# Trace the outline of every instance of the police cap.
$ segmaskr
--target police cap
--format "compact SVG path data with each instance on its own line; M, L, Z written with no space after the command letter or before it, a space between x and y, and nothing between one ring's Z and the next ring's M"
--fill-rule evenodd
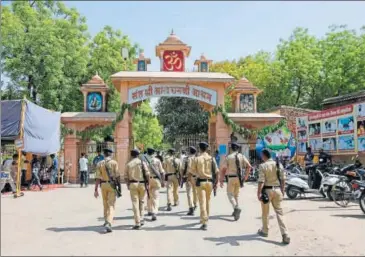
M134 149L132 150L131 151L131 155L134 156L138 156L140 153L138 149Z
M110 148L104 148L103 151L105 153L113 153L113 150Z
M200 142L199 144L199 148L203 150L206 150L209 146L209 144L205 142Z
M194 154L198 151L197 150L195 147L191 146L190 145L189 150L190 154Z
M168 153L172 154L176 152L177 151L173 148L169 148L171 149L168 149Z
M155 149L151 148L147 148L147 153L150 155L155 153L157 151Z

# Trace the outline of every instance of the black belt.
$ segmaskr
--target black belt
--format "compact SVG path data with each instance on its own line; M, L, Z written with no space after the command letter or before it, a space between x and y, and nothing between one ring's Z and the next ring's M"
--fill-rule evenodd
M159 179L159 177L158 176L154 176L151 178L155 179Z
M105 183L109 183L109 181L105 181L101 180L100 183L101 184Z
M170 173L166 174L167 177L172 175L176 175L176 173Z
M263 189L271 189L280 188L280 186L264 186Z
M212 182L212 179L202 179L198 178L197 180L200 182Z
M227 177L231 178L236 177L238 177L238 175L227 175Z
M142 181L130 180L129 183L143 183L146 181Z

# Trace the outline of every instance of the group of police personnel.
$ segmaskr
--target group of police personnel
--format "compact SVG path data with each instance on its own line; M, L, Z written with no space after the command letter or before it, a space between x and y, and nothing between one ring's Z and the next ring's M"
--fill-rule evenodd
M243 185L237 170L245 169L245 176L241 179L246 181L251 170L251 165L245 156L238 152L240 146L235 143L231 144L232 153L227 156L219 169L215 160L207 151L210 146L205 142L200 142L198 150L194 147L189 147L188 155L182 161L175 156L175 149L169 149L166 157L161 161L161 156L157 156L154 148L148 148L146 154L142 154L136 149L130 151L131 159L126 165L124 173L124 179L130 192L134 215L135 224L132 229L138 230L144 225L145 199L147 194L147 211L152 221L156 221L159 209L159 192L161 188L167 187L167 211L171 211L174 206L179 206L179 188L185 184L189 209L186 215L193 215L199 203L201 230L207 230L210 211L210 203L212 191L215 195L218 183L223 189L225 177L227 181L227 195L233 209L232 215L236 221L240 218L241 211L238 201L240 190ZM264 163L260 165L257 196L262 206L262 219L263 227L258 232L259 236L268 237L269 202L275 210L284 243L289 245L290 239L283 218L283 211L281 205L284 194L285 175L272 159L269 151L265 149L262 153ZM104 152L105 159L97 164L95 189L94 196L98 198L100 186L103 201L105 221L104 225L106 232L112 232L112 226L117 196L115 183L120 185L121 179L117 162L111 158L113 150L106 148ZM268 196L268 202L262 200L264 195Z

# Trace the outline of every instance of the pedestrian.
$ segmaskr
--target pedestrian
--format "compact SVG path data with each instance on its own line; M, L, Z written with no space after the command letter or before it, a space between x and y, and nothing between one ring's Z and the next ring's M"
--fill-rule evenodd
M168 154L163 164L163 167L166 173L165 178L167 190L167 211L171 211L172 210L171 206L173 201L174 202L174 206L178 206L179 202L179 198L178 191L179 186L180 166L180 160L174 156L175 154L175 149L172 148L168 150Z
M196 180L196 176L197 175L192 172L192 163L194 162L195 156L197 151L195 147L191 146L189 148L189 155L185 157L183 161L182 168L182 179L187 182L185 182L186 186L186 190L188 202L189 210L187 214L187 215L192 216L194 215L194 211L196 210L198 199L197 195Z
M196 183L198 195L200 210L200 221L202 225L199 229L206 230L208 223L210 211L210 200L212 191L216 186L216 182L218 181L219 171L215 159L206 152L209 146L206 142L200 142L199 145L200 155L195 158L192 164L192 173L197 175L197 181ZM215 179L217 181L212 181Z
M26 183L26 178L27 166L29 163L29 162L26 158L26 152L22 151L21 162L21 185L25 185Z
M149 180L150 174L147 167L146 163L139 158L138 157L140 153L138 150L135 149L131 151L131 160L127 164L125 170L125 180L127 184L128 189L130 193L134 215L135 225L132 229L139 230L144 224L144 200L147 188L145 187L150 183L145 179Z
M42 192L42 186L40 182L39 176L39 172L41 167L41 164L38 158L37 159L37 155L33 155L33 157L31 163L32 177L30 182L28 185L28 189L29 191L34 184L38 185L39 188Z
M58 161L55 155L56 154L51 154L50 156L52 160L52 164L50 168L51 172L50 179L50 184L55 184L56 182L58 170Z
M97 151L97 156L95 156L95 158L93 160L93 165L96 166L100 161L104 160L104 156L101 154L101 150L99 148Z
M259 174L257 194L258 199L261 203L262 213L262 228L258 232L259 236L267 237L268 235L269 229L268 225L269 221L269 206L270 201L276 213L277 219L282 236L282 242L285 244L289 244L290 240L287 229L284 222L283 211L281 204L283 200L284 195L285 181L285 174L278 163L274 161L271 157L271 153L266 149L264 149L261 154L261 157L264 162L259 167Z
M238 152L240 146L236 143L234 141L231 145L232 153L227 156L222 165L222 172L220 178L221 178L220 183L221 188L223 188L224 180L225 176L227 179L227 195L233 209L232 215L236 221L240 218L241 209L239 206L239 196L241 185L243 186L243 182L247 180L251 170L251 166L249 162L246 157L242 154ZM242 179L241 183L239 179L238 172L242 171L242 169L245 169L245 176L241 173Z
M218 167L220 167L220 155L218 150L216 150L215 153L215 159Z
M112 160L111 155L113 153L113 149L107 148L103 150L105 156L105 160L100 161L97 165L95 177L95 186L94 197L98 198L99 195L98 190L99 184L100 186L102 195L104 212L104 219L105 221L103 225L107 233L112 232L112 224L114 216L115 209L116 195L115 189L113 189L110 183L111 180L115 180L118 183L120 183L120 173L118 167L118 163L114 160Z
M147 154L145 157L147 161L151 176L150 177L149 185L150 197L151 198L147 199L147 204L148 216L152 216L152 221L156 221L159 207L159 192L160 188L165 186L164 177L165 172L164 172L161 161L154 156L155 150L156 149L151 148L147 148Z
M80 187L82 188L85 183L86 188L88 185L88 160L85 156L85 153L81 153L81 156L79 160L79 164L80 178Z

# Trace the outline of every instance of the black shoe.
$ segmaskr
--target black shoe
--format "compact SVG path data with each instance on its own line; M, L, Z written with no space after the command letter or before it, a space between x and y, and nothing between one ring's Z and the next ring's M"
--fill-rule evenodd
M152 215L152 219L150 220L155 221L157 220L157 217L154 215Z
M202 230L206 231L207 230L207 226L208 225L204 224L199 228Z
M285 244L290 244L290 237L289 236L285 234L285 235L282 236L282 243Z
M167 211L171 211L172 210L171 205L172 204L168 204L167 209Z
M237 207L236 209L235 207L234 214L234 220L237 221L238 221L240 217L241 209Z
M197 205L194 205L194 209L193 207L194 211L195 211L197 207Z
M80 184L80 188L84 187L82 186L84 185Z
M153 213L152 212L148 212L147 216L148 215L149 216L153 216Z
M193 216L194 214L194 209L192 206L190 209L189 207L189 212L186 214L189 216Z
M131 228L134 230L140 230L140 226L138 225L136 225Z
M258 235L262 236L263 237L268 237L268 234L263 232L262 229L259 229L258 231Z
M106 232L108 233L112 232L111 224L109 223L108 222L105 226Z
M234 211L231 216L235 217L233 216L235 216L235 211Z
M141 220L140 226L142 226L140 227L144 226L145 222L144 224L144 220Z

